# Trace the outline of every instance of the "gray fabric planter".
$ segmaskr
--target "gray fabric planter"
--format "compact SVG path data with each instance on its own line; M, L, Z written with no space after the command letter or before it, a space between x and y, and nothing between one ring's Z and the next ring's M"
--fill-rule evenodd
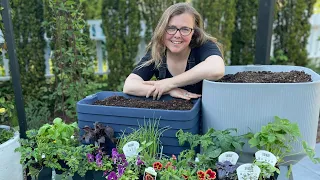
M257 133L263 125L273 121L275 116L288 119L292 122L298 123L303 138L311 147L315 147L316 141L317 127L320 105L320 76L310 69L296 66L283 66L269 65L257 66L252 65L248 66L226 66L226 74L234 74L238 72L249 71L258 71L287 72L293 70L299 70L311 75L313 82L303 83L223 83L204 80L203 85L202 104L203 128L205 133L211 127L218 130L223 130L229 128L238 128L238 135L250 132ZM247 144L244 149L244 154L241 154L239 162L250 162L256 149L250 149ZM291 153L304 151L300 142L293 144L295 151ZM292 160L300 160L306 155L301 154L289 157Z

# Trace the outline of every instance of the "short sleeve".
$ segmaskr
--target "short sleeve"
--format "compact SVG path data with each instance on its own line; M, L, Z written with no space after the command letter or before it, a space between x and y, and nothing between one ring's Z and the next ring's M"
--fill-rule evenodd
M208 41L201 46L197 48L197 53L198 57L200 60L200 62L204 61L206 58L212 55L217 55L221 57L222 57L222 55L218 47L215 42L210 41Z
M141 65L151 59L151 57L150 53L147 53L140 61L137 66L136 66L132 72L133 73L138 75L145 81L146 81L150 80L153 76L155 72L154 65L154 63L151 64L147 66L143 66L143 68Z

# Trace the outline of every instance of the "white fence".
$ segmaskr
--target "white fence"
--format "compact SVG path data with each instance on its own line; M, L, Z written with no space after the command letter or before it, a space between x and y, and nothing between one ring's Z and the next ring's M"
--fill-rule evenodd
M97 61L96 75L97 74L101 75L107 73L106 66L107 68L107 61L102 58L107 56L102 53L108 53L103 51L103 43L106 42L106 39L101 28L102 20L87 20L90 27L90 36L91 40L96 41L96 58L91 58ZM312 61L315 65L316 64L319 68L320 64L320 14L315 14L310 18L310 22L312 26L311 32L310 36L308 40L308 44L306 48L308 52L308 56ZM0 81L5 81L10 79L9 72L9 60L5 56L5 50L2 54L3 62L3 67L0 66ZM50 71L50 65L49 61L52 53L49 44L51 39L45 36L45 39L47 44L45 50L45 62L46 68L45 73L46 77L51 77L52 75ZM135 60L137 61L142 58L145 52L146 43L144 39L145 29L145 24L141 21L142 32L141 30L140 36L142 37L141 41L139 45L139 51L137 56ZM0 43L4 43L3 42L2 34L0 30Z

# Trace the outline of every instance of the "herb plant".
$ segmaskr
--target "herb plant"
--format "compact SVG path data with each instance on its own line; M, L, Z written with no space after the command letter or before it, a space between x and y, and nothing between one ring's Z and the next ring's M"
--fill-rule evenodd
M216 167L218 175L218 179L221 180L225 180L234 179L236 176L236 170L238 166L239 165L234 165L229 161L225 161L223 162L218 162L216 163Z
M197 158L198 157L203 169L209 168L214 166L217 161L218 156L222 153L228 151L233 151L237 150L241 151L244 144L243 140L243 136L235 136L231 135L232 131L236 131L236 129L227 129L222 131L220 130L215 130L211 127L206 134L202 135L194 135L188 132L184 133L183 130L179 130L176 135L179 140L179 144L182 145L188 142L192 150L199 145L203 150L203 154L197 154Z

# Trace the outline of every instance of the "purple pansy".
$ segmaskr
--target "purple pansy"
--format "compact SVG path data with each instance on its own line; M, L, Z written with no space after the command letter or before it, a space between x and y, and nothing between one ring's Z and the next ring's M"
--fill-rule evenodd
M87 158L89 162L93 162L94 160L94 156L92 154L88 153L87 156Z
M137 158L136 165L139 166L143 165L144 163L140 158L140 156L137 156Z
M118 180L117 174L113 171L108 175L108 180Z

